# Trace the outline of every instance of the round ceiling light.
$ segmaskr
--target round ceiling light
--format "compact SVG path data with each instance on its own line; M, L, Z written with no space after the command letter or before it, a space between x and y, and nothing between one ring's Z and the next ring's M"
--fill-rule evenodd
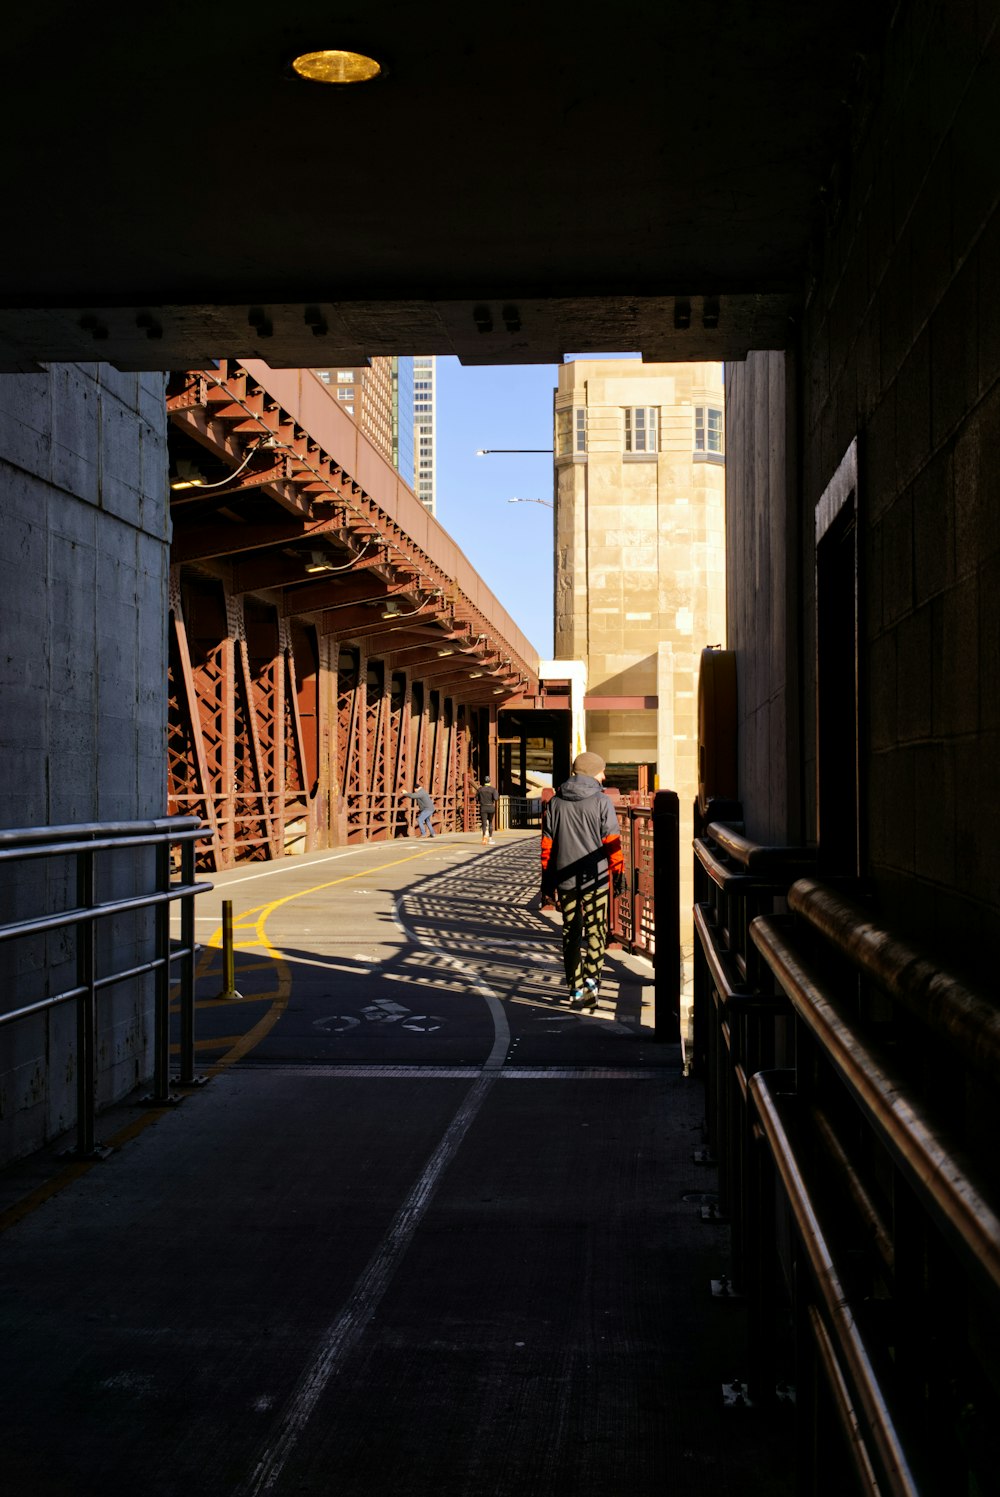
M340 50L324 50L300 54L292 61L292 67L296 74L310 81L332 84L348 84L365 82L379 77L382 71L381 65L374 59L356 52Z

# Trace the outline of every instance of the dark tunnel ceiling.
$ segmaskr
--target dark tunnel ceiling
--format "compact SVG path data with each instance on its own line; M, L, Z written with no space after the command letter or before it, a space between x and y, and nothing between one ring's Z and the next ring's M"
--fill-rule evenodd
M254 0L237 7L25 5L6 12L2 39L8 228L0 277L0 368L26 368L41 360L101 359L137 368L194 366L224 355L305 367L387 353L455 353L466 362L553 362L569 351L641 350L647 358L738 358L750 348L782 346L802 296L811 237L822 223L824 190L876 73L890 2L638 3L591 21L562 7L369 4L348 12L309 0L289 11ZM386 78L347 90L291 81L286 63L300 49L354 44L388 64Z

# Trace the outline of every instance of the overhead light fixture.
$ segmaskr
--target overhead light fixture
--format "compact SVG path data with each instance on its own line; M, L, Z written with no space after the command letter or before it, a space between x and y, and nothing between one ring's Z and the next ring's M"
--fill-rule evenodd
M337 85L349 85L371 81L381 76L383 69L380 63L370 56L349 50L325 49L301 54L292 61L292 69L299 77L312 82Z
M386 600L381 615L384 620L397 617L410 617L422 612L428 604L432 604L444 597L443 589L437 588L430 593L429 597L418 603L415 608L407 610L401 610L398 600L394 598Z
M390 598L384 605L381 616L383 619L404 618L423 612L425 605L422 601L414 609L402 610L398 602Z
M484 672L480 670L475 670L468 672L469 678L477 678L482 676Z
M308 574L315 574L329 572L337 570L327 554L321 551L314 550L309 553L309 560L306 565L305 569Z
M436 653L438 657L445 657L453 655L456 652L450 647L443 647L437 649Z
M179 491L206 486L206 480L204 476L192 461L182 458L177 461L176 466L177 476L169 482L172 491Z
M504 694L504 688L496 687L498 688L493 688L492 694L497 695Z

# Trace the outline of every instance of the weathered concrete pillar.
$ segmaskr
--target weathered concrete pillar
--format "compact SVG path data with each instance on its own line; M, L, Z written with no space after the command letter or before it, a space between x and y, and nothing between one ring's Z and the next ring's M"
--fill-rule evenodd
M0 638L0 744L4 765L0 794L0 824L5 828L161 817L165 812L168 552L166 417L162 375L120 373L109 366L58 365L39 375L0 375ZM75 1024L71 1005L22 1021L5 1034L0 1159L22 1156L73 1124L75 1109ZM150 1072L147 1015L152 1003L152 980L114 987L100 997L97 1100L102 1104L126 1093ZM74 985L75 942L62 935L4 946L0 955L0 1003L8 1011ZM3 906L10 919L43 913L47 876L21 865L0 881ZM115 927L116 959L127 966L129 945L137 963L151 955L153 917L142 914ZM128 875L118 872L114 893L127 892Z

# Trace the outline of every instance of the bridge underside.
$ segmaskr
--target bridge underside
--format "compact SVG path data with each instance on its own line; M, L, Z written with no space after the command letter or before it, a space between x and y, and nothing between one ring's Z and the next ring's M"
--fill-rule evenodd
M132 7L113 24L97 26L89 9L58 0L43 7L15 6L4 25L5 81L0 116L18 148L7 164L5 193L19 214L0 269L0 369L36 369L45 361L110 361L122 369L198 369L217 357L266 359L274 368L359 363L374 354L454 354L467 363L554 362L567 352L640 350L649 360L736 360L752 349L784 348L795 334L806 290L810 239L837 215L851 140L880 84L878 55L894 6L883 0L820 6L777 0L765 7L634 4L620 23L589 24L555 9L422 8L374 2L350 25L313 0L295 6L295 25L264 0L247 0L238 15L211 6L183 23ZM384 64L380 81L350 89L301 82L288 66L299 50L354 45ZM88 121L87 170L66 123Z

